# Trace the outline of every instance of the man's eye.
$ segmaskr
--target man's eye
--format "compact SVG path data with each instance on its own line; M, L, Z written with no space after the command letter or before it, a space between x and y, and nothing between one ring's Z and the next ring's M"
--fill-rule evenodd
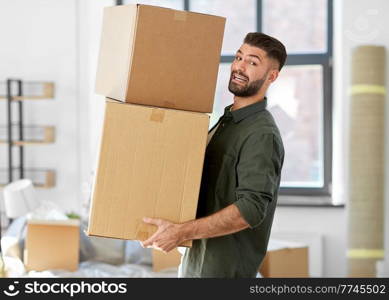
M256 66L257 64L254 62L250 62L250 65Z
M240 61L241 59L241 57L236 56L235 59L236 60Z

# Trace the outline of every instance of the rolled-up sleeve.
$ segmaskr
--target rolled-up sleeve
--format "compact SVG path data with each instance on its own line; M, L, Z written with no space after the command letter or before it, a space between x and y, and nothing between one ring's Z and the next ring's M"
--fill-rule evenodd
M254 133L247 138L241 149L238 162L236 169L237 176L236 199L234 203L239 210L242 216L252 229L259 226L266 216L268 204L273 200L279 186L279 180L282 164L282 158L275 142L275 137L273 133Z

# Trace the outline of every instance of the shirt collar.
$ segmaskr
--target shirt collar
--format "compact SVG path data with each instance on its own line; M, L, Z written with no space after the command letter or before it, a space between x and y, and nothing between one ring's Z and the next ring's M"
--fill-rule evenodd
M229 105L225 108L224 115L227 116L232 116L234 122L237 123L251 115L258 112L266 109L267 105L267 99L265 96L264 99L260 101L258 101L254 103L239 109L231 111L230 110L233 104Z

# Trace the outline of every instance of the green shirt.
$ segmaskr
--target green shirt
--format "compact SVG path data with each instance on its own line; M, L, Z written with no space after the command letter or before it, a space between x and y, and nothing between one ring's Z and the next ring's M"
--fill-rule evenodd
M276 205L284 156L284 150L280 133L270 112L266 110L267 100L265 96L264 100L230 112L231 105L226 107L223 115L215 126L219 125L208 145L206 150L197 213L197 218L210 215L232 204L236 205L245 221L249 224L249 228L236 233L214 238L194 240L192 248L186 249L180 268L180 277L221 277L226 278L255 277L266 252Z

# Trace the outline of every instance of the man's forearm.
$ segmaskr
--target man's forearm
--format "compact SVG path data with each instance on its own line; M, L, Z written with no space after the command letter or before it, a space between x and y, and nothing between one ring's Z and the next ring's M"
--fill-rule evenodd
M195 220L190 221L180 224L182 228L183 235L185 240L190 240L215 237L221 236L233 233L240 231L249 227L247 223L242 217L238 208L232 204L227 207L209 216L205 217Z

